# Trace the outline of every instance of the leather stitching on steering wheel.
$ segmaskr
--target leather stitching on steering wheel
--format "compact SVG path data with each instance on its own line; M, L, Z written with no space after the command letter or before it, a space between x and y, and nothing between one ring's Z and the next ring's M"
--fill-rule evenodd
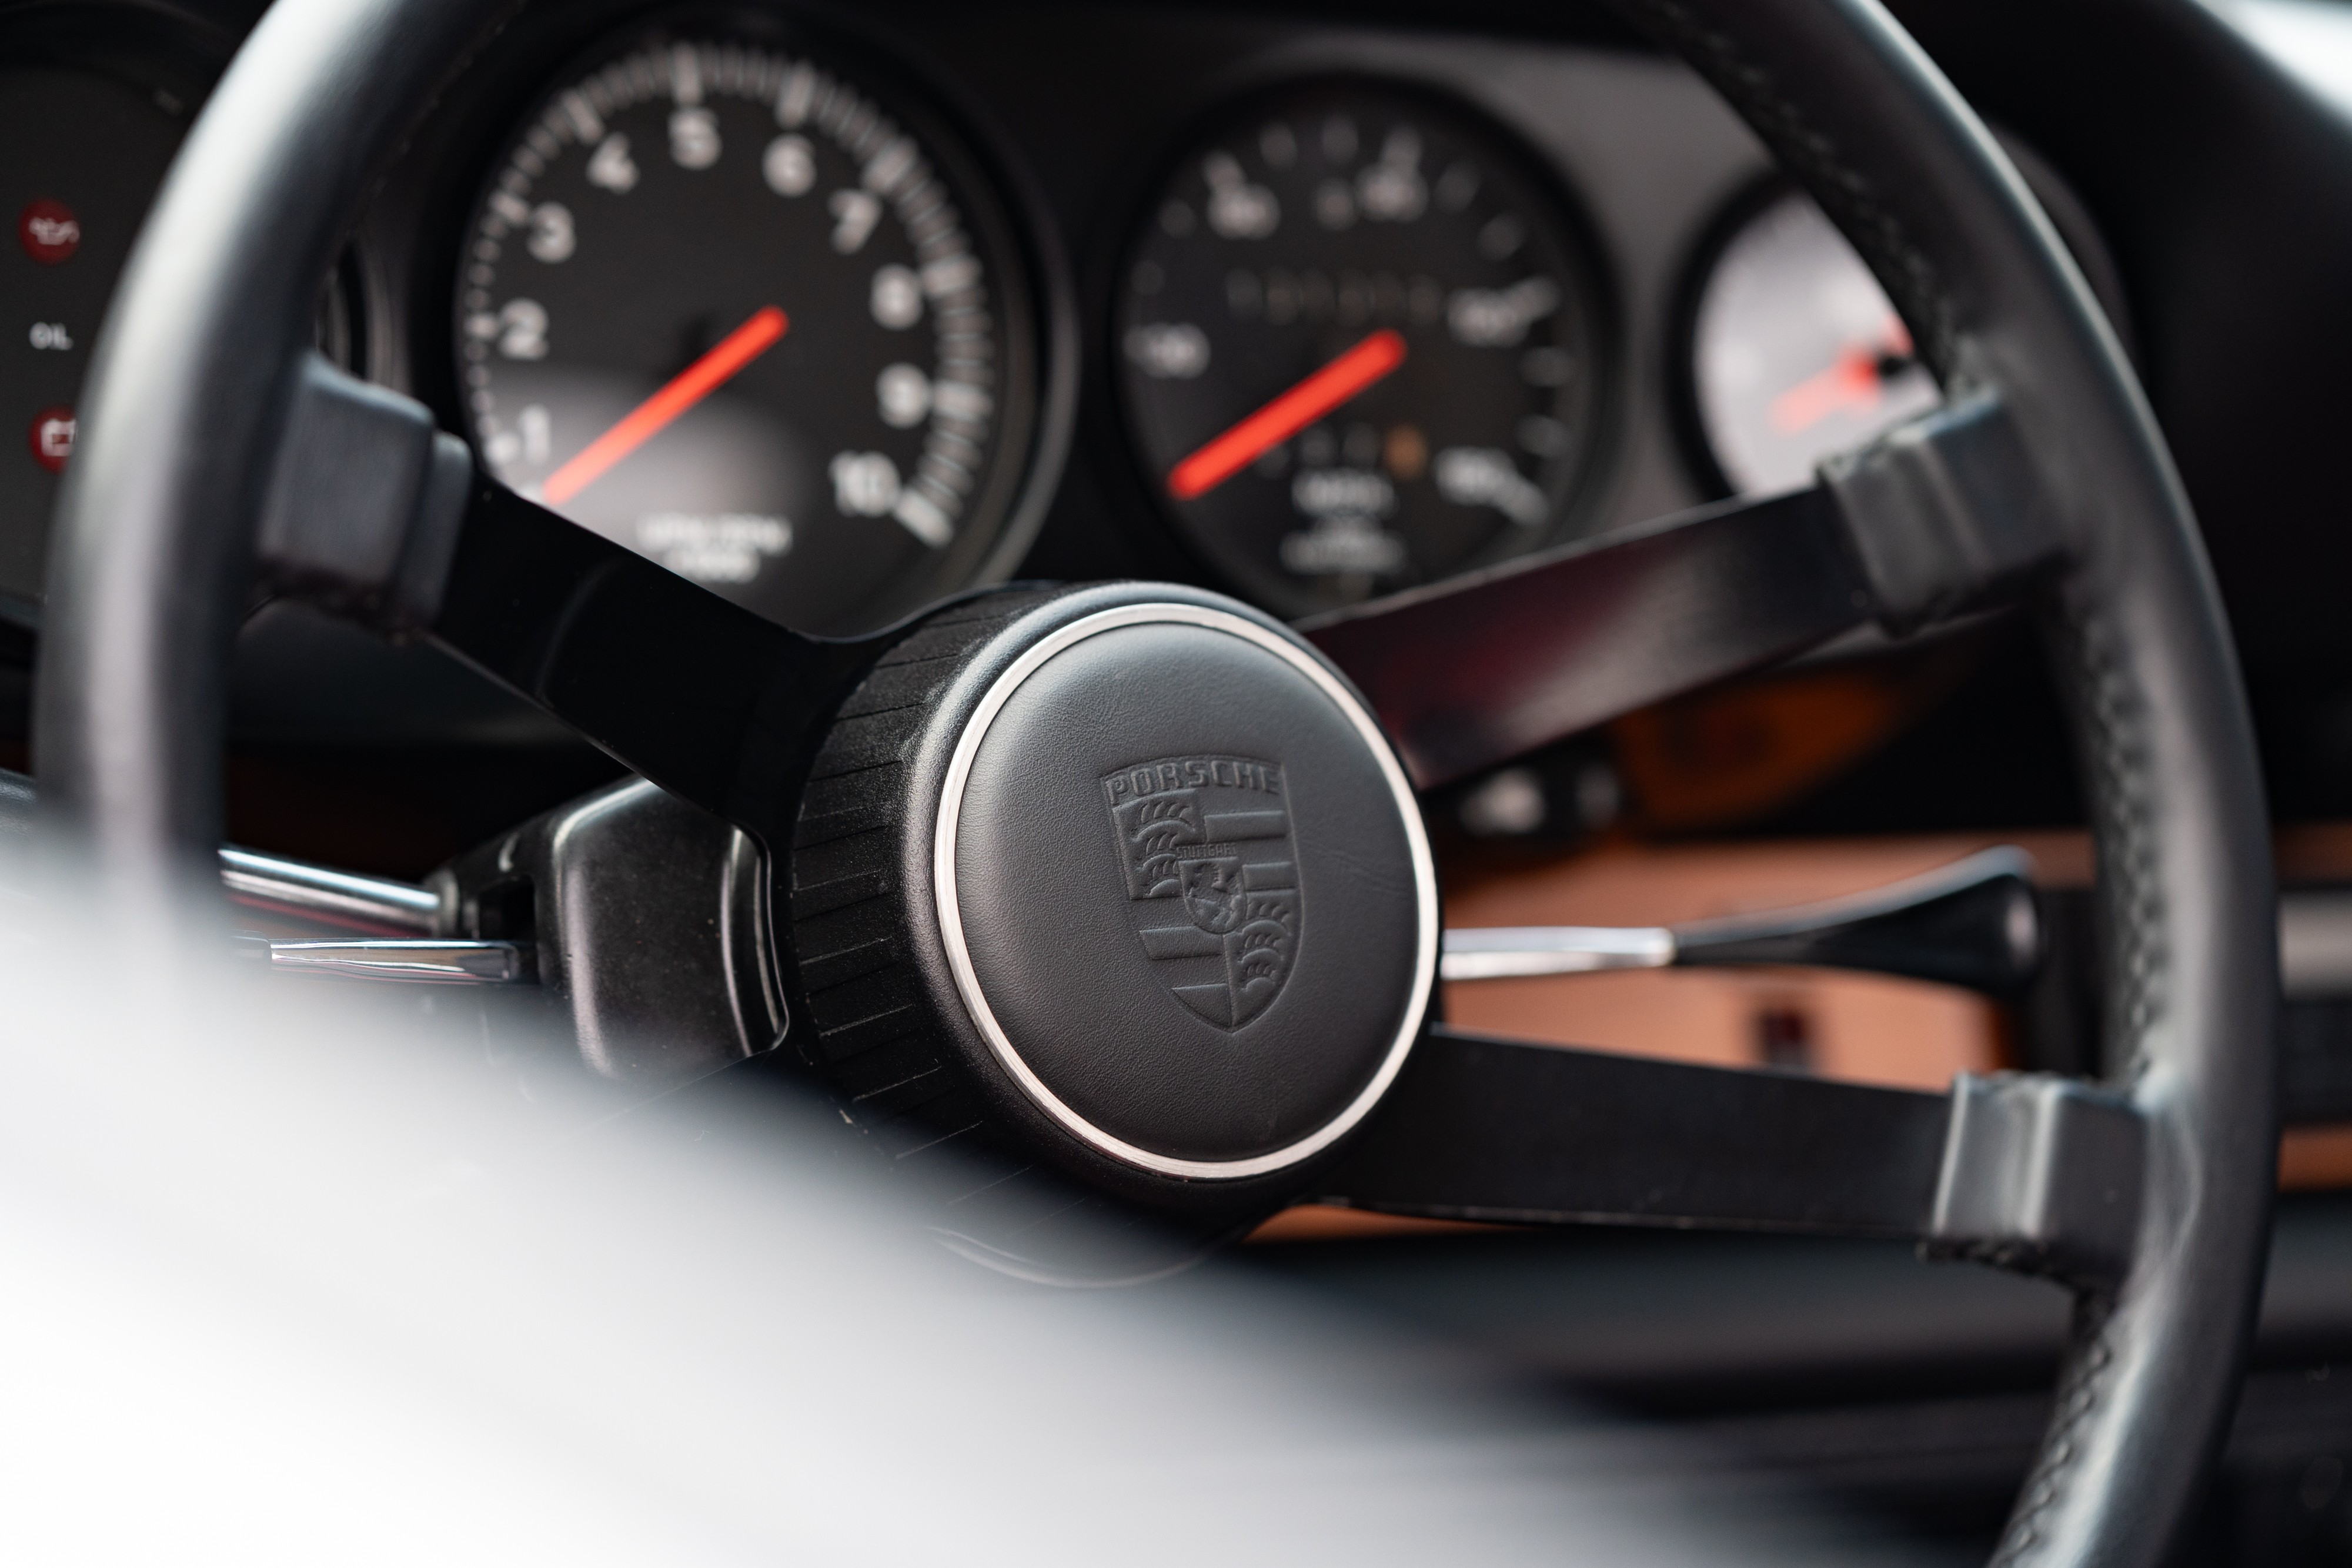
M1841 156L1832 139L1814 126L1732 36L1706 24L1674 0L1621 0L1645 17L1732 103L1782 162L1823 205L1888 289L1928 363L1947 375L1956 363L1957 309L1936 268L1896 215L1878 199L1869 180Z
M2069 1336L2073 1346L2063 1366L2041 1456L2026 1479L1990 1568L2009 1568L2042 1542L2039 1522L2063 1494L2084 1453L2078 1431L2099 1406L2115 1359L2106 1332L2115 1313L2112 1298L2104 1295L2078 1297Z
M2074 593L2065 594L2059 641L2079 718L2109 939L2104 1065L2123 1082L2137 1079L2146 1063L2145 1043L2164 1006L2167 958L2150 804L2141 781L2149 766L2143 703L2120 662L2112 656L2107 624ZM1840 156L1833 140L1814 127L1730 35L1704 22L1674 0L1624 0L1664 35L1724 95L1838 222L1896 301L1928 362L1948 377L1957 361L1957 310L1936 269L1864 177ZM2042 1521L2068 1489L2086 1455L2080 1430L2103 1403L2115 1357L2106 1333L2115 1315L2112 1300L2079 1297L2050 1429L1993 1560L2001 1568L2024 1560L2042 1542Z
M2145 1042L2164 1010L2168 962L2151 809L2144 781L2151 769L2144 736L2145 706L2111 648L2108 628L2070 594L2061 621L2063 662L2072 676L2083 737L2102 895L2109 925L2105 1062L2108 1076L2122 1083L2136 1080L2146 1065Z
M2145 1042L2162 1009L2168 965L2149 800L2141 782L2149 770L2145 740L2145 708L2121 664L2113 655L2106 623L2069 593L2057 618L2060 662L2069 674L2079 718L2102 899L2109 927L2104 1053L2108 1075L2124 1082L2137 1079L2146 1065ZM2040 1522L2063 1495L2087 1454L2079 1431L2103 1402L2115 1358L2108 1336L2116 1308L2111 1296L2078 1295L2048 1432L1992 1561L1994 1568L2011 1568L2042 1543Z

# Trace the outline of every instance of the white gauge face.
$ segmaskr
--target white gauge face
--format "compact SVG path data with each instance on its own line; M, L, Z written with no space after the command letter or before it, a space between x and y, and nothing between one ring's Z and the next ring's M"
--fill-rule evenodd
M1915 357L1909 335L1877 281L1811 199L1793 193L1769 204L1741 227L1719 255L1699 298L1693 334L1693 382L1700 425L1721 475L1736 493L1752 496L1780 492L1811 484L1817 464L1936 405L1942 395L1933 374Z

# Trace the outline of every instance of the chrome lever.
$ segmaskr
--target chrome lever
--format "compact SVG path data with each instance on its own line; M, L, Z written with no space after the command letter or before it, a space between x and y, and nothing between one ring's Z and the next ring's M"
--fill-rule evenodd
M344 872L308 862L225 845L218 852L223 886L234 902L271 915L427 936L442 928L442 895L417 884Z
M1666 927L1551 927L1455 928L1444 932L1440 977L1451 981L1535 977L1670 967L1677 958L1675 931Z
M1519 927L1454 929L1445 933L1440 977L1459 981L1693 966L1797 965L1861 970L1938 981L1996 995L2014 993L2032 978L2042 958L2042 927L2026 854L2012 847L1975 853L1943 868L1860 894L1777 910L1656 927Z
M531 984L538 978L532 945L501 941L357 939L284 941L239 933L236 939L239 955L268 963L272 971L365 980L450 985Z

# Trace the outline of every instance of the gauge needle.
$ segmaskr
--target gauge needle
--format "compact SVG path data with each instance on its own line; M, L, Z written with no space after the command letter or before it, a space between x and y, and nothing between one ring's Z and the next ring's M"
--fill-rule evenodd
M1406 343L1397 330L1383 329L1370 335L1181 461L1171 473L1167 481L1170 493L1180 501L1195 498L1216 487L1273 447L1357 396L1398 369L1406 359Z
M771 305L761 309L664 386L549 476L541 489L545 504L559 507L580 493L651 438L746 368L784 335L790 323L784 310Z
M1883 340L1878 346L1856 345L1843 349L1832 364L1779 393L1771 402L1768 413L1774 429L1787 435L1801 433L1838 411L1865 413L1877 406L1892 361L1906 361L1913 351L1909 334L1898 318L1890 318L1883 329Z
M1791 435L1805 430L1841 409L1865 412L1876 405L1880 393L1879 356L1866 350L1848 349L1829 367L1786 389L1773 399L1768 411L1774 429Z

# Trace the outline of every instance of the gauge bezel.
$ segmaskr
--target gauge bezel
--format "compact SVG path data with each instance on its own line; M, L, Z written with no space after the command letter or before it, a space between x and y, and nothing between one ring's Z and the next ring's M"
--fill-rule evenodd
M1434 114L1465 120L1507 163L1509 172L1548 206L1589 319L1592 361L1588 448L1546 534L1532 547L1482 550L1458 565L1449 578L1587 537L1598 530L1621 457L1626 413L1624 316L1612 258L1601 226L1565 167L1543 152L1538 136L1500 104L1482 99L1453 78L1317 59L1264 62L1223 79L1167 120L1168 128L1133 162L1087 249L1088 378L1102 392L1088 398L1091 434L1122 454L1114 482L1130 514L1149 517L1203 580L1279 615L1297 613L1293 605L1267 603L1255 584L1228 567L1165 497L1140 446L1116 329L1125 280L1143 233L1170 183L1211 140L1305 93L1354 89L1425 102Z
M70 69L110 78L120 84L172 99L157 106L190 126L241 40L223 30L215 19L173 4L139 4L132 0L97 0L74 6L27 6L0 16L0 65Z
M514 40L476 93L446 172L435 180L436 221L414 256L415 316L409 336L429 401L450 429L477 443L462 376L457 305L467 240L508 153L534 114L565 86L615 58L664 39L714 38L804 56L841 76L906 127L949 180L967 230L988 262L1005 387L992 473L967 516L986 526L967 527L940 559L868 597L855 611L859 624L884 626L956 593L1005 580L1020 564L1042 527L1058 487L1075 428L1078 357L1075 292L1041 197L1006 140L947 75L831 14L818 18L736 4L623 4L587 7Z
M1798 185L1776 169L1743 183L1713 206L1711 214L1686 249L1675 275L1670 308L1665 380L1667 420L1678 456L1688 477L1708 501L1728 499L1738 494L1715 451L1700 402L1696 358L1698 318L1707 287L1729 247L1757 219L1785 198L1801 193Z

